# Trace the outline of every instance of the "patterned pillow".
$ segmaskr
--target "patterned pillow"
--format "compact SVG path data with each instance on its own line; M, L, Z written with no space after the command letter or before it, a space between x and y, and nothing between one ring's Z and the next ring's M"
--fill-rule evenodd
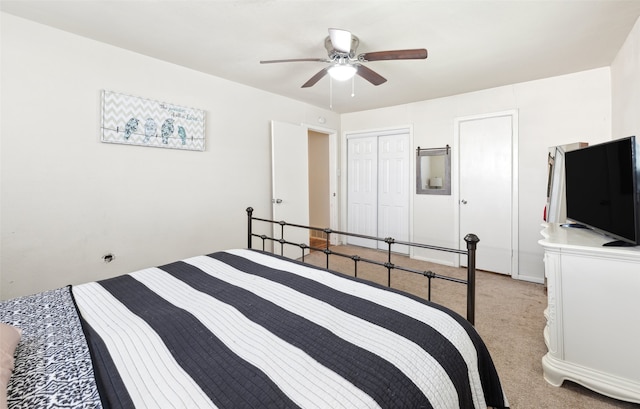
M10 406L23 408L50 408L97 409L102 408L96 384L89 350L70 291L68 286L0 302L0 321L18 327L22 330L21 340L16 349L14 369L7 386L7 399Z
M0 323L0 409L7 409L7 385L14 368L14 353L21 337L21 329L12 326L4 323Z

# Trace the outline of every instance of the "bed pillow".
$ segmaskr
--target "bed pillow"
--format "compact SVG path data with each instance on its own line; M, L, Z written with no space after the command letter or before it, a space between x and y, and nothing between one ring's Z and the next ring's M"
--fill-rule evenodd
M22 331L20 329L4 323L0 323L0 409L7 409L7 385L14 368L14 352L20 340Z

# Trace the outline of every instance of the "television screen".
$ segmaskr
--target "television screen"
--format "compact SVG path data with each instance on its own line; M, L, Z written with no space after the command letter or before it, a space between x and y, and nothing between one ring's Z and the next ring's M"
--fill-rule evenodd
M565 157L567 218L627 243L640 244L638 214L639 210L638 163L635 137L628 137L572 151L566 152Z

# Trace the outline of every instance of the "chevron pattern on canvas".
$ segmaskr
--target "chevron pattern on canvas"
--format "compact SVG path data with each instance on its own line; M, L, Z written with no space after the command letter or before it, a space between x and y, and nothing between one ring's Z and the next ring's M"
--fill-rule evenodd
M205 151L205 112L201 110L103 90L102 95L101 142L190 150Z

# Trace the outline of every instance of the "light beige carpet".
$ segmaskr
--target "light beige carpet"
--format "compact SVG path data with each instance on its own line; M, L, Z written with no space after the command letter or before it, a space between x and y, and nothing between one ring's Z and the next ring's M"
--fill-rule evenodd
M476 303L475 326L491 353L509 402L513 409L569 408L584 409L631 408L640 409L640 405L611 399L571 382L566 382L560 387L552 387L543 379L541 359L546 352L543 336L545 321L543 313L547 303L543 285L515 280L510 277L478 270L476 282ZM432 300L448 307L466 317L466 286L441 280L433 280ZM426 278L417 274L395 271L391 277L391 286L425 298L427 297ZM466 270L424 262L394 255L392 259L393 263L421 270L430 270L438 274L466 278ZM386 285L387 275L385 268L359 263L358 277ZM386 254L357 247L341 246L335 250L348 254L356 254L371 259L386 261ZM329 268L353 276L353 260L332 257ZM324 268L327 258L323 252L313 252L304 260Z

